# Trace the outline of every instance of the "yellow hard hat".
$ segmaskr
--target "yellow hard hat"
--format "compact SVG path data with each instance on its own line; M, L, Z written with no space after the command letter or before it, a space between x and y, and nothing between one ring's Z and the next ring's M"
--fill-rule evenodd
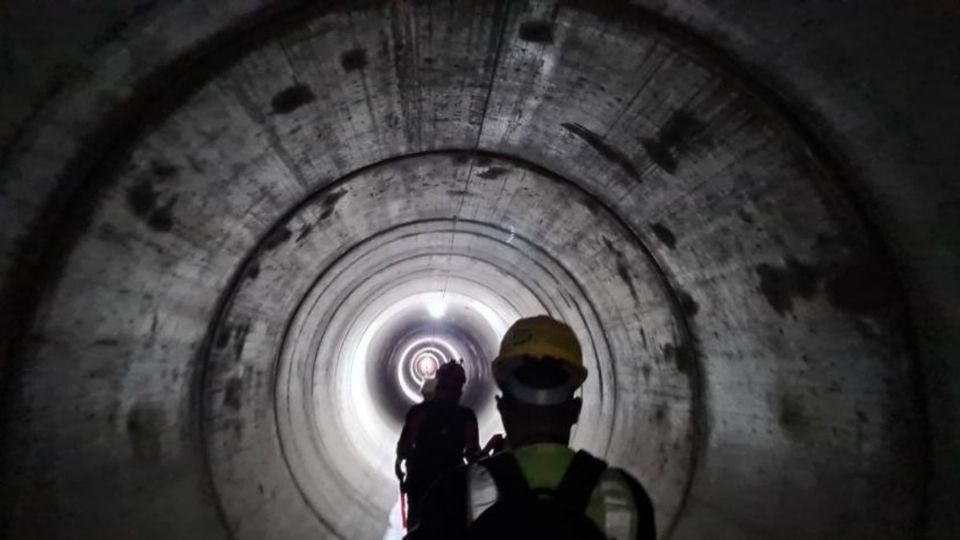
M560 403L569 397L586 379L587 371L583 364L582 351L577 337L568 325L546 316L538 316L518 320L508 329L501 342L500 351L492 366L495 380L503 390L524 401L545 405Z

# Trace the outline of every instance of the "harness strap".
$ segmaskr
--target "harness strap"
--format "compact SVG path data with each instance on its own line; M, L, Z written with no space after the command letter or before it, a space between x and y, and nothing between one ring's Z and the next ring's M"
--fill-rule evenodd
M607 468L606 463L582 450L577 452L555 491L554 500L563 507L578 513L585 513L592 494L602 474Z
M509 499L522 496L531 492L528 484L513 454L509 452L502 452L480 462L489 472L496 486L498 493L498 498Z

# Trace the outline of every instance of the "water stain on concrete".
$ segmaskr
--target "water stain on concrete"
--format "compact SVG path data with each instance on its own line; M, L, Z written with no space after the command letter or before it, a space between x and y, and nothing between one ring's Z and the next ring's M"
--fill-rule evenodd
M224 390L224 394L223 405L234 411L239 410L242 404L243 380L239 377L236 376L229 379L226 384Z
M780 395L777 406L778 412L778 425L785 431L791 435L796 436L802 435L809 429L811 422L803 403L801 399L793 394L786 392Z
M529 20L521 23L519 30L519 36L521 40L528 42L552 44L554 39L553 32L553 25L550 21L536 20Z
M343 69L348 72L363 69L367 64L367 57L366 50L362 48L357 48L341 53L340 62Z
M133 406L127 415L126 428L133 456L138 460L155 462L162 456L162 434L165 423L164 413L161 407L155 404L140 402Z
M677 298L681 309L686 316L695 316L699 311L699 304L695 301L690 293L678 289L676 292Z
M225 324L220 327L214 345L219 350L225 350L232 342L233 346L233 356L234 360L240 360L242 357L242 353L245 346L246 339L251 327L249 320L232 324Z
M246 270L244 276L246 279L255 280L257 279L260 273L260 267L259 262L254 261L250 264Z
M303 106L316 100L316 97L310 87L302 83L298 83L279 92L271 99L271 108L274 114L288 114Z
M616 164L629 176L638 182L642 182L642 177L640 173L630 160L624 153L605 142L602 137L591 131L578 123L564 123L560 125L571 133L583 140L592 147L602 156L608 160Z
M760 291L777 314L781 316L793 311L794 298L811 299L817 292L819 283L821 279L819 271L814 267L801 262L793 258L788 258L782 266L771 265L765 263L757 266L756 271L760 278Z
M674 363L678 371L685 375L690 375L691 371L691 360L687 351L671 343L669 343L662 346L662 354L665 361Z
M676 237L667 227L660 223L652 223L650 225L651 229L657 238L666 246L670 249L674 249L676 246Z
M149 181L142 181L127 190L127 202L134 214L141 218L146 219L155 208L159 194Z
M478 173L477 172L477 176L484 179L496 179L510 171L509 169L502 167L490 167L485 170Z
M132 212L153 230L160 232L169 232L173 227L173 220L172 211L177 199L176 195L171 196L164 204L158 205L159 193L151 182L147 180L142 180L127 190L126 198L128 205Z
M170 232L173 227L173 216L172 214L173 206L178 198L175 194L163 205L155 209L150 215L147 220L147 225L154 230L160 232Z
M621 279L629 288L631 295L635 302L639 302L639 297L631 275L630 274L628 265L625 257L623 254L608 238L604 237L603 240L606 247L609 250L613 253L616 261L616 270Z
M163 180L174 176L180 171L177 167L157 160L153 160L150 165L151 172L159 179Z
M295 242L299 242L303 240L312 230L313 226L308 224L302 227L296 238Z
M656 407L654 414L654 420L656 424L661 424L665 421L667 413L666 405L661 404Z
M269 251L274 249L289 240L292 236L292 232L288 227L284 226L279 229L274 231L264 240L263 247L263 251Z
M702 130L703 124L688 112L683 110L675 111L660 129L656 138L643 140L642 145L650 158L661 168L670 174L675 173L678 166L678 158L689 146L690 142L698 132Z

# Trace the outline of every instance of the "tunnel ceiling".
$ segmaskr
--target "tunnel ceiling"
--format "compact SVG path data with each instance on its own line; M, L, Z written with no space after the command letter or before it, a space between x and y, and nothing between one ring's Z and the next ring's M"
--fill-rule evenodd
M380 537L396 495L392 477L393 444L419 380L410 375L411 347L446 347L465 359L468 403L477 410L486 436L498 429L488 362L505 327L520 316L548 313L571 323L583 343L590 376L573 442L634 473L652 492L661 536L767 537L787 529L797 537L911 537L924 516L927 435L897 271L829 147L777 97L736 62L689 31L645 10L602 2L363 2L344 7L301 7L206 45L151 80L150 100L129 102L118 134L90 148L87 190L56 222L59 239L48 250L49 273L18 356L17 391L8 397L7 528L15 536L57 535L69 530L104 536L128 534L144 522L241 538Z

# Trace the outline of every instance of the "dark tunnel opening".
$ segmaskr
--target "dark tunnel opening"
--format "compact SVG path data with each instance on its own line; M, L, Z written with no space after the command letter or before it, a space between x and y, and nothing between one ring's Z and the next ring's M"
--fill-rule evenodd
M651 492L662 537L948 537L955 524L955 374L942 359L956 339L955 282L955 229L921 221L950 215L950 187L920 187L892 196L898 175L926 182L919 157L873 164L870 146L900 148L882 86L859 101L833 88L855 88L836 73L809 87L811 66L885 74L852 39L865 31L829 2L774 13L732 0L727 10L640 2L447 2L273 3L259 9L226 0L202 8L183 3L58 14L14 2L2 18L11 84L3 95L0 209L3 255L3 536L129 536L381 538L397 496L391 473L396 436L425 378L443 361L463 358L468 380L463 400L478 414L482 440L500 430L489 363L507 326L520 317L546 313L571 324L583 344L588 377L573 443L638 476ZM102 36L69 59L79 66L21 119L21 94L44 75L44 63L24 68L31 53L54 58L83 34ZM957 12L913 12L895 13L929 24L927 50L956 28ZM59 16L72 31L41 46L25 39ZM957 87L920 61L907 63L938 92ZM909 148L946 134L919 122ZM759 35L779 36L784 53L767 57ZM840 50L836 64L822 65L824 39ZM883 9L868 21L897 19Z

